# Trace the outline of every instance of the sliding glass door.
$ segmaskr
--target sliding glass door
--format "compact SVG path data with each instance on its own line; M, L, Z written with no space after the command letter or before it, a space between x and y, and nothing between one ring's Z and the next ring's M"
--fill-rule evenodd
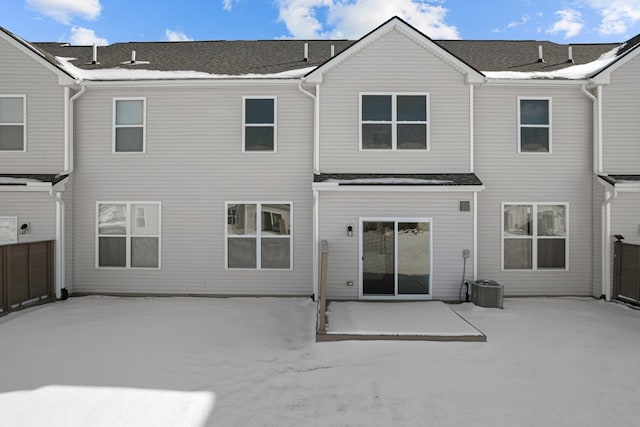
M390 220L362 219L361 224L361 297L395 298L422 298L429 297L431 293L431 219L404 219Z

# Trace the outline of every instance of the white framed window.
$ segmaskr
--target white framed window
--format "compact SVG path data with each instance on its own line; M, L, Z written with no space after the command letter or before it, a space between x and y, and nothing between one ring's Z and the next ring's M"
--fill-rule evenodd
M225 207L227 217L225 234L226 248L226 269L288 270L292 270L293 260L292 220L293 216L293 202L226 202Z
M18 237L17 217L5 216L0 216L0 245L17 243Z
M502 216L503 220L502 233L502 270L568 270L569 261L569 203L504 203L502 205Z
M551 98L547 97L518 97L518 153L552 153L552 111Z
M0 151L26 151L26 95L0 95Z
M277 99L275 96L251 97L243 97L242 121L243 125L242 139L243 147L243 152L277 152Z
M146 98L114 98L113 105L113 153L144 153L146 150Z
M395 94L383 93L360 93L360 150L429 150L430 123L429 118L429 93L399 93Z
M96 202L96 268L149 268L160 269L161 239L161 202Z

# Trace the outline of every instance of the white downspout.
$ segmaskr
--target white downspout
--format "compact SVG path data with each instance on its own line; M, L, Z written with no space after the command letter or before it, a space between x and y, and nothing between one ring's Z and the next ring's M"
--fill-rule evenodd
M601 174L603 173L603 132L602 125L603 119L602 114L603 110L602 103L602 86L598 86L596 90L597 102L597 124L598 130L597 134L598 150L598 173Z
M79 92L69 98L69 88L65 86L65 151L64 172L62 173L68 175L72 173L74 169L74 133L73 129L74 125L74 102L86 92L86 86L82 85Z
M319 296L319 268L318 264L319 260L318 258L319 244L318 235L319 237L319 194L318 190L313 190L313 230L312 234L313 248L312 252L313 260L313 294L315 299L318 300Z
M62 295L62 288L64 287L65 279L65 275L64 262L65 258L64 249L64 213L65 215L64 203L61 192L51 190L48 195L56 201L56 229L55 252L55 290L56 298L60 299Z
M611 205L612 201L617 197L617 192L614 188L612 192L609 190L605 192L605 199L601 205L601 221L602 225L601 246L601 271L602 293L607 301L611 300L612 287L611 286Z
M586 96L592 101L593 107L592 117L593 125L593 144L593 173L597 175L599 171L598 166L599 140L599 123L598 125L599 109L598 98L590 93L586 88L586 85L582 85L581 88L582 93Z
M469 138L470 150L469 169L470 173L474 173L474 87L471 83L469 86L469 112L470 116L469 121Z
M478 210L477 206L478 194L476 190L473 193L473 280L476 281L478 280L477 270L478 262L477 258L478 250L477 252L478 244L478 223L477 218Z
M319 100L320 90L318 85L315 86L315 95L302 88L302 83L298 84L298 89L303 93L312 98L314 102L314 123L313 162L313 170L314 174L318 174L320 170L319 165Z

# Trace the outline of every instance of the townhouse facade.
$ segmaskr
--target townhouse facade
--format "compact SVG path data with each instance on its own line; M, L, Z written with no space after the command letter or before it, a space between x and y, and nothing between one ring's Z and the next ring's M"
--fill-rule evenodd
M3 29L0 33L0 244L55 238L57 296L65 289L74 294L148 294L316 296L318 292L319 241L329 242L328 298L334 299L458 299L463 279L489 278L505 285L505 296L572 295L612 298L612 236L622 234L630 242L640 243L638 212L640 205L640 149L637 145L640 88L634 80L640 68L638 38L622 44L568 45L528 41L434 41L396 16L358 40L287 40L242 42L125 43L102 47L27 42Z

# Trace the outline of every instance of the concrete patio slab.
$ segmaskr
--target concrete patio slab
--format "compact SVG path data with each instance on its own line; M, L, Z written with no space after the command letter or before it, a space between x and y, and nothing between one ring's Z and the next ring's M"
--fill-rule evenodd
M317 334L317 341L368 340L412 340L435 341L464 341L485 342L487 338L485 334L470 323L453 310L447 303L437 301L403 302L346 302L334 301L329 303L327 311L328 324L326 334Z

